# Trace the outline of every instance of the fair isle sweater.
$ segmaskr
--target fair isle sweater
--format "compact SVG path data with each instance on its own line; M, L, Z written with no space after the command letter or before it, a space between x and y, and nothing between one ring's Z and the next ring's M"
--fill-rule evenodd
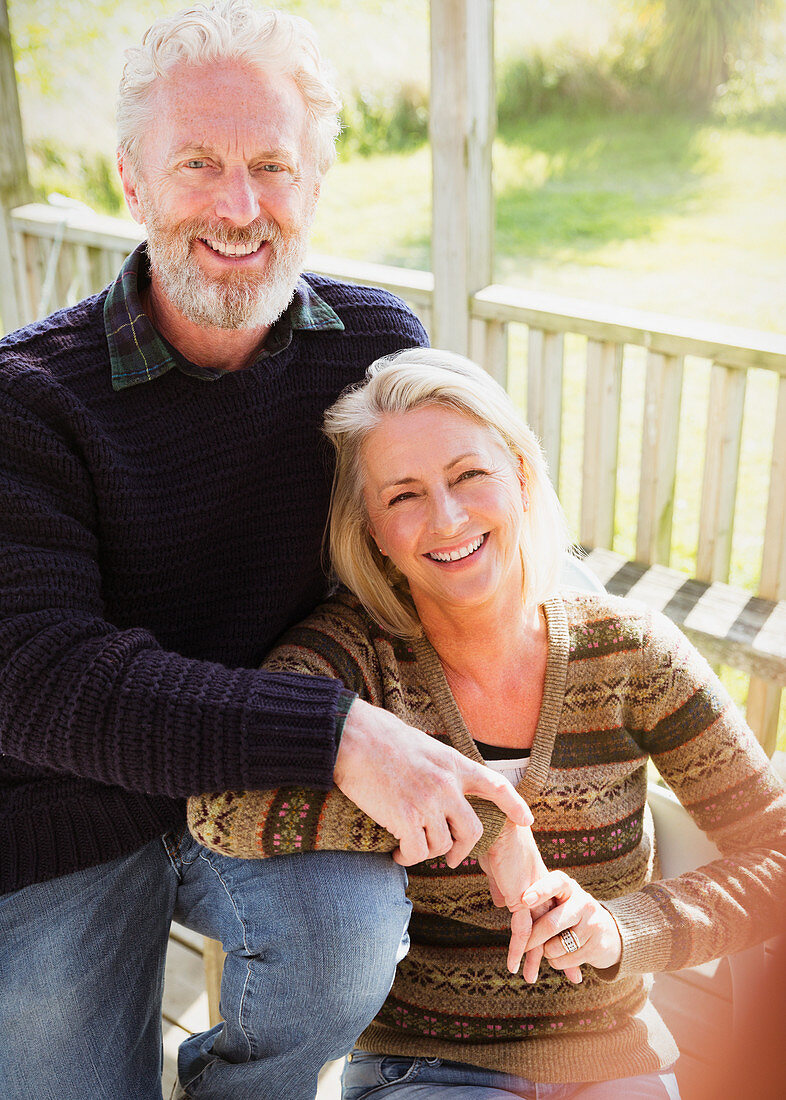
M104 319L106 291L10 335L0 345L0 894L128 854L168 829L185 827L185 797L203 790L297 782L328 789L336 754L337 706L342 690L336 681L258 668L266 652L284 630L307 614L327 594L320 553L331 483L331 450L320 434L323 411L378 356L427 341L421 325L401 301L382 291L308 275L305 280L344 324L329 330L294 329L290 343L245 369L207 382L168 348L172 370L139 384L115 391ZM144 377L144 347L161 347L136 299L129 309L139 377ZM134 368L133 342L122 367Z
M446 1058L546 1082L603 1080L650 1072L674 1063L679 1051L649 999L650 972L687 967L751 945L777 930L786 897L786 802L780 780L705 661L670 622L626 600L565 590L547 602L548 656L543 702L529 764L519 790L535 814L534 835L546 864L569 873L613 913L623 938L620 966L602 974L587 966L578 987L544 964L534 986L506 971L508 912L494 907L479 864L471 857L453 871L440 858L409 868L411 950L399 966L389 997L357 1045L375 1053ZM424 636L410 642L391 637L374 624L350 595L341 593L289 633L267 660L267 668L337 676L352 690L476 759L480 758L446 682L437 656ZM190 800L189 823L197 838L225 853L261 857L313 849L391 850L397 842L339 794L291 788L264 792L232 792ZM646 810L647 764L650 759L725 857L698 872L658 883L650 814Z

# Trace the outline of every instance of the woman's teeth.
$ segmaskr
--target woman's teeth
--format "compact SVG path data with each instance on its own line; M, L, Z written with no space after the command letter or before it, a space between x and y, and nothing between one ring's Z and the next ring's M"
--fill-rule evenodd
M473 553L484 543L486 535L482 535L462 548L446 552L433 552L426 555L433 560L443 562L454 561L465 558Z

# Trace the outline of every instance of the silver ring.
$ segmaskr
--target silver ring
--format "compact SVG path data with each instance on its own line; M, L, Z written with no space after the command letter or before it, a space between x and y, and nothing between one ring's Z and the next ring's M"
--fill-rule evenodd
M579 950L579 945L571 930L568 929L560 933L559 937L566 952L571 953L575 952Z

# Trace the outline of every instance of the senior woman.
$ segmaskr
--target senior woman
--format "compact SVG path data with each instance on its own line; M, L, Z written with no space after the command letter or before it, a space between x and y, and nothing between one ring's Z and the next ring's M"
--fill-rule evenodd
M373 364L364 385L344 394L325 416L337 459L329 538L331 562L343 589L280 642L267 665L337 677L359 695L510 776L534 813L534 836L549 872L538 862L529 829L511 826L494 808L483 814L485 830L477 851L455 870L438 858L410 868L411 949L382 1008L350 1057L342 1080L345 1100L540 1098L678 1097L672 1066L679 1051L649 999L650 972L683 968L750 946L778 929L786 879L784 792L767 759L704 660L669 621L629 601L559 586L568 533L538 445L503 391L479 367L447 353L419 348ZM395 850L398 842L336 791L228 792L192 800L188 818L198 840L224 853L261 858L312 849ZM694 873L658 882L646 793L650 760L723 853L723 858Z

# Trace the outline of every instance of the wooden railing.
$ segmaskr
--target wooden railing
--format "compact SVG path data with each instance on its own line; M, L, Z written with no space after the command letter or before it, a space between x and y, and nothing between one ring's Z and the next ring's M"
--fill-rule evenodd
M686 547L685 524L680 524L679 567L707 585L731 579L736 518L745 511L744 523L764 521L758 547L754 536L739 552L746 560L743 579L751 592L771 602L786 597L786 338L718 325L708 325L492 285L474 296L471 315L485 328L474 342L488 368L511 388L526 370L526 417L541 439L564 504L569 496L571 480L581 483L575 521L582 546L615 548L641 564L669 566L674 559L676 504L696 500L684 510L699 519L694 542ZM747 693L747 719L771 752L775 747L782 686L786 684L785 645L779 638L774 645L778 672L767 666L767 677L751 675ZM564 437L568 391L562 379L569 362L568 339L573 357L583 358L583 392L572 398L584 402L582 448ZM736 658L733 623L715 628L724 645L713 646L707 657L756 672L756 636L743 662ZM527 350L512 358L504 327L527 329ZM625 491L623 483L638 470L638 484L630 486L627 521L614 523ZM748 467L744 495L738 492L744 442ZM701 403L695 397L702 374L705 385ZM628 403L623 402L623 383L630 382ZM780 619L784 609L767 608L767 613ZM636 382L639 386L638 419L634 409ZM728 593L721 591L719 604L729 604ZM677 494L678 472L682 482L683 498ZM564 470L566 454L572 458L570 469Z
M543 442L553 477L581 543L588 548L605 547L647 566L675 566L687 577L709 584L730 581L761 598L761 616L784 613L772 605L786 596L786 338L492 285L470 298L471 352L510 392ZM16 209L11 220L20 264L15 279L23 322L43 315L106 285L143 234L134 224L95 215L85 208L32 205ZM755 632L748 638L745 660L738 658L731 632L708 655L752 674L747 692L747 718L769 751L774 750L782 686L786 685L786 641L765 659L757 676ZM429 329L434 290L431 273L311 256L309 269L341 279L384 287L406 299Z

